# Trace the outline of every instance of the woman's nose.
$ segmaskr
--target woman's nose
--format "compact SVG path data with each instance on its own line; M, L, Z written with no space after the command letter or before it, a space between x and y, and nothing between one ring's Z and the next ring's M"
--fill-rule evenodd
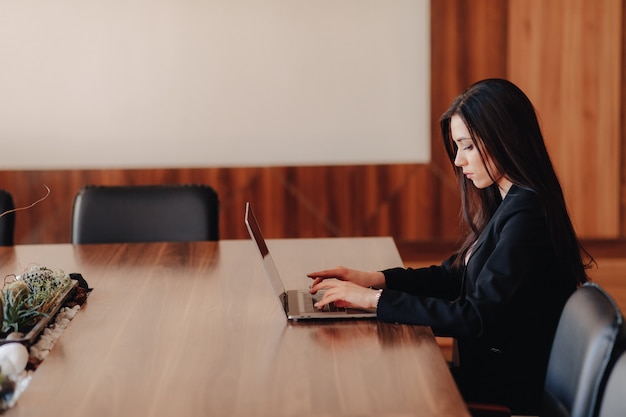
M457 151L454 161L454 165L458 167L459 167L463 166L466 162L466 159L461 156L459 151Z

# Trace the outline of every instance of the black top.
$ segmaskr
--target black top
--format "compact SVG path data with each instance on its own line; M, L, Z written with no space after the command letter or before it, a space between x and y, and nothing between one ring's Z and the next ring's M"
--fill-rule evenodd
M558 268L541 201L533 191L512 186L475 245L464 270L451 269L453 258L444 261L442 265L416 269L395 268L384 271L387 289L383 291L378 306L378 318L385 321L398 322L431 326L435 334L454 337L458 340L460 367L452 371L466 401L506 404L514 414L536 414L539 409L551 345L564 304L576 288L574 281Z

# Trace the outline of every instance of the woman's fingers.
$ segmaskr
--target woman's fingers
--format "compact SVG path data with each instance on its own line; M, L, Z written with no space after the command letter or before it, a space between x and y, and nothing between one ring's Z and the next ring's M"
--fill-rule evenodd
M310 292L313 293L313 294L322 289L325 289L330 281L331 280L326 280L322 278L315 278L312 285L311 284Z
M316 279L310 290L310 292L314 294L321 290L325 291L322 297L315 305L317 308L321 307L337 300L334 295L333 289L339 281L334 279Z
M340 267L316 272L307 274L308 277L316 279L317 278L326 279L333 278L340 279L344 279L345 273L345 268Z
M314 278L312 283L310 287L311 287L311 288L315 286L324 280L323 278L317 277L318 278Z
M320 308L330 303L334 303L341 307L348 307L369 308L368 301L368 295L373 291L350 282L330 279L332 280L324 280L311 288L311 292L314 293L320 290L325 290L321 299L315 303L315 307Z
M317 301L314 305L316 308L320 308L331 303L335 303L335 304L339 303L343 300L334 288L328 288L324 290L324 293L321 299Z
M375 272L368 272L351 269L341 266L335 268L311 273L306 276L313 278L315 283L325 279L333 279L352 282L363 287L383 287L385 284L385 278L383 273L379 271Z

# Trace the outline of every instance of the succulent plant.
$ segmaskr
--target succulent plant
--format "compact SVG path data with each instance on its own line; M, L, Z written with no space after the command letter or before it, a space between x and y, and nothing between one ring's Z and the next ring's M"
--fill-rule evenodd
M24 332L34 325L42 317L46 317L57 301L59 294L72 283L69 276L61 272L57 273L48 268L42 267L34 267L29 270L14 280L5 284L0 298L2 322L1 332L5 333L12 332Z
M32 294L27 286L19 283L19 281L13 281L17 284L10 285L2 291L3 307L3 313L2 332L9 332L22 330L33 325L37 318L46 315L39 311L40 305L32 305Z

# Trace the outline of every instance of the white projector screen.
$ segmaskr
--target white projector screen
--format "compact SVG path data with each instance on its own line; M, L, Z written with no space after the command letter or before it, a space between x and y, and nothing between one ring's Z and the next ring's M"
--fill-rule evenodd
M48 169L313 165L423 163L430 159L430 0L35 0L27 1L9 0L0 2L0 136L3 142L0 169Z

